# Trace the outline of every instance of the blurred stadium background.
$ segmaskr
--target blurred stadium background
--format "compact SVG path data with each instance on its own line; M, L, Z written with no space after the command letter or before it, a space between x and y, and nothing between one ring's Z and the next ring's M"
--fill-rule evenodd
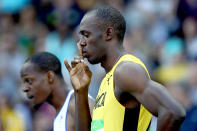
M23 92L21 90L20 70L22 65L26 58L34 53L41 51L48 51L53 53L61 60L63 67L62 71L68 86L71 86L67 71L63 64L63 59L66 58L70 61L77 53L77 49L76 42L78 38L76 34L80 20L87 11L96 6L103 4L109 4L121 11L127 22L127 30L124 45L127 51L141 58L148 68L153 79L164 84L169 91L177 100L181 102L187 111L187 115L182 127L181 131L197 131L197 0L0 0L0 131L52 131L52 124L55 113L53 107L46 103L36 112L32 108ZM101 80L104 74L104 72L100 65L93 66L89 65L93 73L93 77L90 89L90 94L95 98Z

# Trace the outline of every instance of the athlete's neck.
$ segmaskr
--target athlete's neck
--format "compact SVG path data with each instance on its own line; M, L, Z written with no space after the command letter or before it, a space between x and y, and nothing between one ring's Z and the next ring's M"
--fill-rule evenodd
M68 94L69 90L66 86L66 84L63 80L57 83L56 84L53 91L49 101L50 104L54 106L56 110L56 114L59 112L65 101Z
M109 50L107 55L105 61L101 62L101 66L104 68L106 73L108 73L118 61L120 57L124 55L125 53L126 55L126 51L122 48L117 48L119 49L115 48L117 49L110 48L110 50Z

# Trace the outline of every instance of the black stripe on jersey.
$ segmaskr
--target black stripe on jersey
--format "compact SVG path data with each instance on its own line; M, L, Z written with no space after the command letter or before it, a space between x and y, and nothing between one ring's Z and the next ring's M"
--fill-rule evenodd
M137 131L138 123L139 116L140 110L140 103L137 107L132 109L126 108L125 109L124 121L123 126L123 131Z

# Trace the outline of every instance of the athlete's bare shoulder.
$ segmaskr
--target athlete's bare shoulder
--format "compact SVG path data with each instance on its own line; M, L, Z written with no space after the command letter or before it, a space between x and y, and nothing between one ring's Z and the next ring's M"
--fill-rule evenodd
M144 90L144 86L142 86L149 78L148 79L148 75L145 69L139 64L133 62L127 61L123 61L125 62L121 62L116 68L114 72L114 80L117 87L118 88L125 91L134 92L140 92Z

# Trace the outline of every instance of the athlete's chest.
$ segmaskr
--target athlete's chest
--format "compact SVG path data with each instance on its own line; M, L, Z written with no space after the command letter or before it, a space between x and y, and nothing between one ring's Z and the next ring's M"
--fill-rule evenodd
M120 88L116 86L114 81L113 74L111 73L107 75L106 76L103 80L100 86L98 94L96 98L95 105L94 104L94 109L104 110L104 109L110 107L115 104L113 103L118 103L123 106L130 108L134 108L139 104L133 96L129 93L120 89ZM101 108L105 108L103 109Z
M113 82L113 75L107 75L103 80L100 86L100 87L96 100L93 111L92 124L91 122L92 129L96 128L103 129L104 126L105 130L115 130L111 127L113 127L115 123L116 127L118 122L120 125L122 121L124 116L124 108L116 99L114 95ZM101 127L98 125L102 125ZM117 129L121 127L117 126L119 127ZM112 120L113 118L113 122Z
M111 89L113 85L112 83L113 81L113 76L111 75L106 76L104 79L103 79L99 89L99 91L97 95L94 107L94 109L100 108L101 106L101 108L106 105L107 102L109 101L111 93L112 93L112 89Z

